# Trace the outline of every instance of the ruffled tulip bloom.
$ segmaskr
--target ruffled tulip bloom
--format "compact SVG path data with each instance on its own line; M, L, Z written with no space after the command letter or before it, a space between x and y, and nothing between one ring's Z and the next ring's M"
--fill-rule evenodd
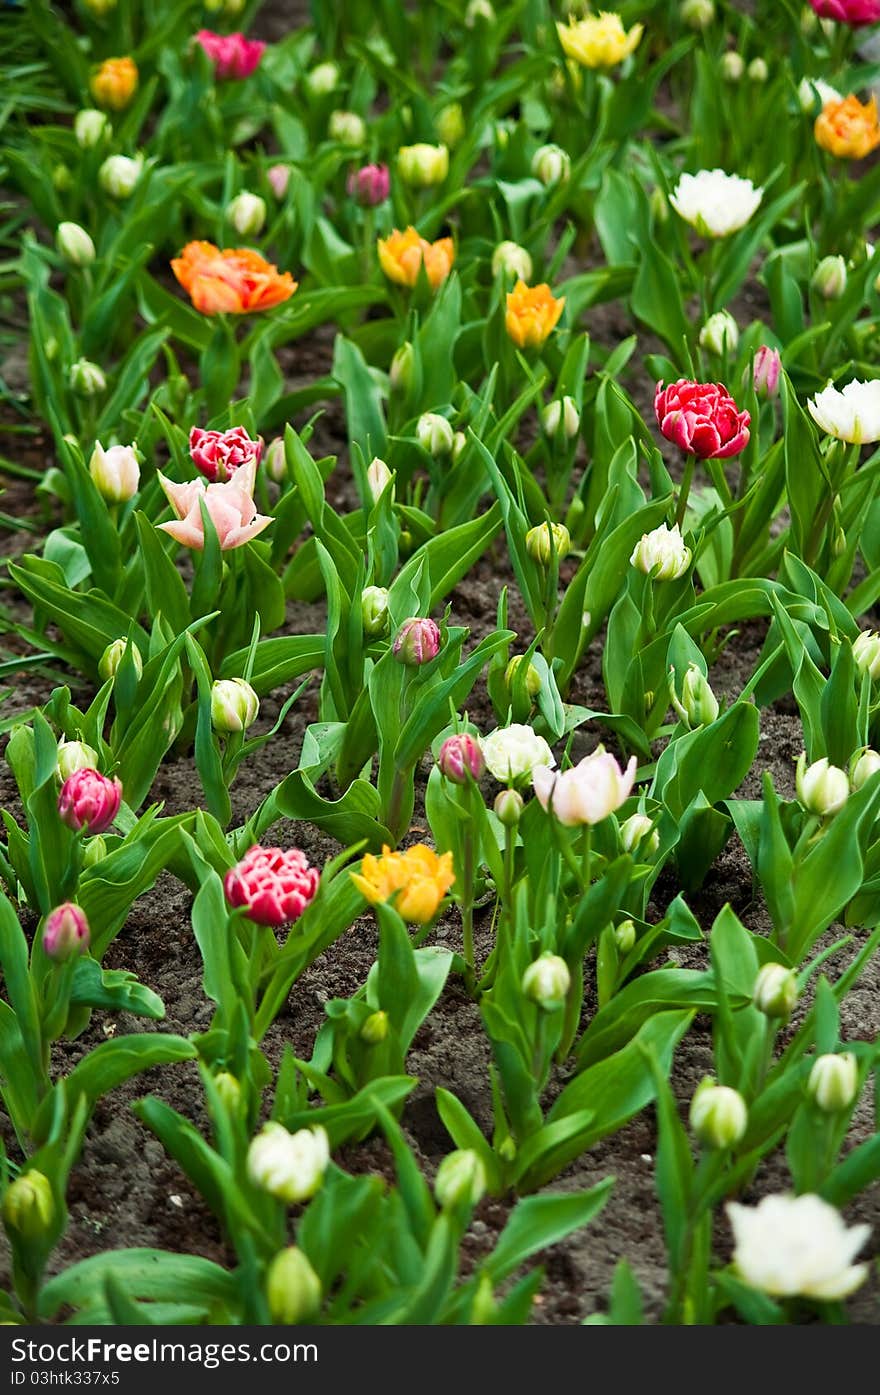
M763 189L756 189L751 180L728 174L720 169L700 171L696 174L683 174L669 200L675 211L703 237L725 237L737 231L747 224L759 206L763 196Z
M263 41L247 39L244 34L237 32L224 36L206 29L200 29L195 36L195 41L203 50L213 64L215 75L220 80L230 79L241 80L250 76L260 64L266 45Z
M618 14L603 12L596 16L589 16L578 21L572 16L567 24L557 23L557 34L566 57L589 69L610 68L619 64L633 52L640 42L645 26L636 23L627 33Z
M90 940L90 927L86 916L80 907L73 903L66 902L54 909L47 917L43 928L42 945L47 957L57 962L64 962L87 951Z
M288 1205L301 1203L312 1197L321 1185L330 1158L329 1139L323 1127L303 1128L292 1134L277 1121L268 1121L252 1141L247 1153L247 1173L253 1184Z
M262 456L263 448L262 439L252 440L243 426L237 426L226 431L206 430L193 426L189 436L189 451L194 464L210 483L227 483L237 469L244 465L258 465Z
M880 380L861 381L855 380L838 391L831 382L807 404L810 414L822 431L839 440L853 444L869 444L880 440Z
M802 1296L822 1301L837 1301L849 1295L865 1280L869 1271L868 1263L852 1264L855 1257L870 1235L871 1226L864 1224L848 1228L836 1208L817 1195L807 1193L796 1197L786 1194L765 1196L754 1208L731 1202L726 1208L734 1233L735 1246L733 1259L740 1278L750 1286L776 1297Z
M687 572L692 558L692 551L684 542L677 522L670 528L663 524L643 535L636 545L629 561L646 575L652 575L657 581L677 580Z
M64 781L59 792L58 810L61 820L71 829L94 835L104 833L113 823L119 810L122 794L122 785L118 778L107 778L94 769L79 769Z
M433 291L449 276L454 260L454 246L451 238L442 238L432 243L421 237L415 228L410 226L402 233L395 228L387 238L378 240L377 247L380 265L387 278L396 284L408 287L415 287L422 266Z
M221 250L209 242L194 241L184 247L178 258L172 259L171 266L177 280L188 293L195 308L203 314L214 315L221 313L246 314L269 309L289 299L298 287L289 272L281 273L258 253L246 248Z
M808 0L811 6L818 16L837 22L857 26L871 25L880 21L880 0Z
M633 756L622 771L613 756L600 747L576 766L559 773L542 766L535 769L532 776L533 787L541 806L546 810L551 810L557 819L566 826L594 825L608 817L629 797L635 780L637 761Z
M520 349L537 349L541 348L560 319L565 303L565 297L555 298L546 282L531 288L522 281L518 281L513 290L506 297L505 327L512 342Z
M204 547L204 527L200 505L203 500L217 533L221 550L228 551L240 547L257 536L273 521L271 517L258 515L253 497L256 461L241 466L225 483L207 484L201 479L178 484L158 473L160 484L176 516L176 520L157 525L185 546L201 552Z
M434 918L445 896L455 882L452 852L439 855L425 844L417 844L401 852L393 852L385 845L380 857L368 853L363 857L360 873L350 872L351 879L370 905L389 902L395 896L394 907L404 920L417 924L426 924Z
M852 93L839 102L828 102L815 120L814 131L815 138L820 147L839 159L862 160L880 144L880 127L876 96L867 103L863 103Z
M496 729L482 739L481 744L486 767L498 781L520 783L532 776L537 767L555 767L555 759L546 740L526 724L513 723L506 727Z
M655 392L654 406L658 425L664 437L700 459L725 459L739 454L749 442L750 413L739 410L734 400L722 384L700 384L685 378L665 387L659 382Z
M224 890L227 901L233 908L245 908L249 918L258 924L277 927L296 920L304 911L316 894L320 878L318 870L309 864L304 854L298 848L284 849L254 845L236 865L227 872L224 881Z
M410 667L417 667L430 662L437 657L440 648L441 636L439 628L431 618L413 617L403 622L395 637L392 647L393 657L400 663Z
M376 207L387 199L390 192L390 174L387 166L382 164L369 164L350 172L347 181L347 192L361 207Z
M443 775L454 784L465 784L469 777L479 781L485 770L485 760L478 740L466 733L451 735L441 745L437 760L438 767Z
M107 58L94 73L90 81L90 90L98 105L119 112L128 106L137 88L139 75L137 67L132 57Z

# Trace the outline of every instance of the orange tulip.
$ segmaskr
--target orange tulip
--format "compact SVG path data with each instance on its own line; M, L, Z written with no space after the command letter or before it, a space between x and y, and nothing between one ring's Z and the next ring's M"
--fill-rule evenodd
M844 99L827 103L815 121L814 132L817 143L835 157L847 159L863 159L880 144L880 125L876 98L872 97L870 103L864 104L853 94Z
M244 314L268 309L285 301L295 293L297 284L288 272L281 273L256 252L249 249L219 249L211 243L196 241L188 244L171 264L174 275L188 293L195 308L206 315L223 313Z
M131 57L107 58L94 73L90 83L92 95L100 106L116 111L121 111L129 104L137 88L139 76L137 66Z
M368 853L363 859L360 873L350 872L352 880L368 902L373 905L390 901L396 895L393 905L405 921L424 925L434 918L444 897L455 881L451 851L440 855L424 844L417 844L402 852L393 852L385 845L380 858Z
M565 297L555 299L548 285L543 283L530 289L521 279L506 297L506 329L511 340L520 348L541 348L560 318L565 304Z
M415 228L410 226L403 232L394 229L388 238L378 240L378 255L381 267L388 279L397 284L409 287L415 286L419 273L419 269L423 265L432 290L436 290L451 271L454 259L454 246L451 238L444 238L432 243L421 237Z

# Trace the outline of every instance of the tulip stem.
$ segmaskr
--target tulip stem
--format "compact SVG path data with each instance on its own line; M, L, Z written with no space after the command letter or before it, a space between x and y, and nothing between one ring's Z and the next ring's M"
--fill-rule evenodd
M683 475L679 490L679 497L675 521L680 530L684 521L695 465L695 456L690 454L686 457Z
M592 863L592 828L591 824L586 824L583 831L582 850L582 870L583 888L585 892L589 891L591 883Z

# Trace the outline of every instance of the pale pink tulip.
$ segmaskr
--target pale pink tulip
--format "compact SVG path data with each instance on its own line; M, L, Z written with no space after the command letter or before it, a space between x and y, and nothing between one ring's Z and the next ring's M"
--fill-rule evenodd
M613 756L600 747L576 766L559 774L546 766L536 767L532 776L535 792L544 810L551 808L558 821L567 826L596 825L621 806L633 788L637 764L633 756L623 771Z
M160 483L176 516L175 521L158 525L183 545L196 550L204 549L204 529L200 506L203 500L218 536L221 550L226 551L240 547L258 535L273 521L271 517L258 515L253 497L257 460L252 459L235 470L227 482L206 484L204 478L177 484L159 473Z

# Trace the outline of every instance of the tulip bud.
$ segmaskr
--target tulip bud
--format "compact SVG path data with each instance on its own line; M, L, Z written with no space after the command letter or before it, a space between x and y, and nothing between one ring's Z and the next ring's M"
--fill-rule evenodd
M111 827L118 813L122 797L122 785L118 778L108 778L96 770L83 769L77 771L65 780L59 792L57 807L60 820L75 831L85 834L101 834Z
M505 240L496 245L492 258L492 271L494 278L502 275L529 283L532 277L533 267L532 258L525 248L513 241Z
M518 824L523 812L524 802L522 795L512 789L505 789L496 796L493 805L493 809L496 816L505 828L513 828Z
M466 28L472 29L483 23L490 25L496 21L496 14L490 0L470 0L465 12L464 21Z
M355 112L344 110L336 110L331 113L328 128L329 139L348 146L356 147L361 146L366 142L366 126L362 118Z
M66 902L53 910L46 918L43 929L42 945L47 957L56 962L63 963L76 956L85 953L90 941L90 927L85 914L80 907L70 902Z
M265 201L259 196L242 190L230 203L226 210L226 216L238 235L245 238L258 237L265 224L267 213Z
M772 399L778 395L781 370L781 356L777 350L762 345L756 352L752 361L752 381L756 395L760 398ZM744 386L748 376L748 369L744 378Z
M621 844L625 852L632 854L638 849L642 856L653 856L659 849L659 835L654 827L652 819L644 814L637 813L632 815L621 824L620 829Z
M391 390L400 393L405 392L411 385L414 360L414 351L411 343L407 342L398 348L393 357L389 372Z
M389 1030L389 1021L387 1012L380 1010L374 1012L367 1017L360 1030L360 1036L366 1045L379 1045L387 1038Z
M813 275L811 284L818 294L826 300L837 300L844 294L847 284L847 269L845 259L839 255L830 255L823 258L818 265Z
M680 701L676 694L674 684L674 669L670 671L670 694L672 705L682 723L690 730L709 725L718 717L719 705L706 678L697 665L692 663L688 668L682 686L682 696Z
M420 446L435 458L451 452L454 438L453 428L444 416L429 412L421 415L417 421L416 434Z
M544 1011L555 1011L563 1006L571 984L570 972L566 962L559 956L546 951L529 965L522 978L521 987L523 994Z
M464 137L466 130L465 120L461 104L456 102L445 105L438 114L435 124L435 128L440 141L448 148L455 147Z
M98 172L98 179L103 191L112 197L121 200L126 200L132 195L142 173L142 160L117 154L109 157L102 164Z
M457 464L461 458L468 445L468 439L465 433L461 431L456 431L453 436L452 459L454 464Z
M71 367L69 371L69 380L72 390L79 396L86 398L94 397L106 390L107 384L105 374L98 365L84 358L80 358Z
M420 617L413 617L403 622L393 642L392 651L396 660L408 666L419 666L433 660L440 651L440 629L432 619Z
M119 639L107 646L99 662L98 669L100 677L105 681L115 677L126 651L129 647L127 640ZM143 662L138 648L133 643L130 647L130 654L138 680L142 677L143 670Z
M79 111L74 120L74 132L75 138L80 148L92 148L109 135L111 128L109 118L100 110L87 108Z
M252 1183L288 1205L310 1200L320 1186L329 1161L329 1142L324 1127L304 1128L291 1135L278 1121L269 1121L251 1142L247 1156L247 1172Z
M288 479L285 447L283 439L279 437L274 439L270 444L266 453L264 468L269 478L276 484L281 485Z
M401 147L397 157L398 168L402 181L412 188L421 189L432 187L442 183L448 175L449 163L449 152L446 144L434 145L418 143L413 145Z
M740 1093L732 1088L717 1085L708 1077L701 1082L692 1100L689 1117L691 1128L700 1142L711 1148L724 1149L735 1146L745 1134L748 1118L746 1103Z
M852 648L854 661L858 671L861 676L868 674L873 682L880 679L880 633L872 631L861 631L853 644Z
M543 567L548 567L554 554L558 563L570 552L571 543L568 530L563 524L547 523L532 527L526 534L526 549L530 558Z
M363 632L367 637L371 638L381 635L387 628L389 619L388 604L388 592L386 588L371 585L364 588L361 598L361 611Z
M75 740L63 740L58 743L57 754L57 772L63 782L80 769L95 769L98 765L98 754L93 748L84 742Z
M849 1109L856 1099L858 1091L858 1064L855 1056L849 1052L838 1054L832 1053L820 1055L814 1062L807 1083L808 1094L819 1109L827 1113L838 1113Z
M115 9L117 4L117 0L84 0L85 7L92 15L98 18L102 18Z
M807 767L806 754L802 753L798 759L796 770L796 790L799 801L809 813L822 817L828 817L838 812L845 804L849 795L849 783L846 772L830 764L824 757Z
M390 179L388 167L382 164L369 164L359 169L354 170L349 174L346 185L348 194L362 207L369 208L376 207L388 198L390 190Z
M487 1186L485 1170L479 1155L472 1149L458 1149L444 1157L438 1169L434 1187L436 1199L443 1209L451 1209L465 1204L475 1206L484 1194Z
M656 581L676 580L683 576L689 568L692 556L691 550L684 543L678 524L670 528L663 524L643 536L636 545L630 559L631 563L647 575L652 575Z
M735 353L739 339L739 331L735 319L728 311L722 310L710 316L703 326L699 336L699 345L720 357L726 353L731 355Z
M83 853L83 864L85 868L96 866L106 858L107 854L106 843L102 835L94 835L89 838L85 845Z
M266 1275L266 1296L273 1323L283 1325L299 1325L315 1315L320 1307L322 1299L322 1286L319 1278L306 1256L298 1247L292 1246L279 1252L271 1262Z
M367 470L367 483L370 495L374 502L378 502L392 478L392 474L386 463L378 457L374 457Z
M537 697L542 687L542 681L540 673L534 664L528 661L525 679L526 694L531 698ZM518 671L525 659L526 655L515 655L509 661L506 667L504 676L507 687L512 689Z
M211 691L211 717L212 725L217 732L229 734L246 731L256 721L259 711L259 698L251 685L243 678L236 677L229 679L214 680Z
M857 752L850 764L850 782L854 790L860 789L865 782L880 770L880 753L870 748L864 748L861 752Z
M289 165L277 163L269 167L266 172L266 176L275 198L279 201L283 200L287 192L291 174L291 169Z
M56 236L56 246L61 256L71 265L78 268L87 267L94 262L96 255L95 245L89 233L75 222L63 222L58 225Z
M720 71L723 80L730 83L737 83L742 79L745 69L744 60L740 54L734 50L724 52L720 60Z
M565 181L570 177L571 163L569 155L558 145L550 144L541 147L536 151L531 163L531 171L546 187Z
M227 1071L221 1071L214 1077L213 1082L220 1100L228 1112L233 1115L238 1112L241 1102L241 1086L235 1075Z
M634 947L636 940L636 928L633 920L628 918L614 927L613 933L616 946L621 955L628 955Z
M788 1019L797 1001L798 995L797 981L795 973L780 963L770 962L763 965L757 975L752 994L754 1006L768 1017L773 1018Z
M100 442L96 442L89 464L90 474L100 494L108 503L117 504L130 500L139 490L140 469L135 446L114 445L105 451Z
M708 28L715 19L715 8L713 0L682 0L680 11L682 20L688 27L699 31Z
M748 64L747 74L750 81L760 84L764 83L768 80L769 72L768 66L765 60L761 57L757 57Z
M562 400L555 400L550 403L543 412L542 423L545 432L553 438L557 435L561 423L564 436L566 440L572 440L577 436L580 424L580 416L577 405L571 396L564 396Z
M800 17L799 26L801 33L807 36L813 35L818 25L818 17L816 11L809 5L805 4L802 9Z
M485 771L485 762L479 742L472 736L466 733L449 736L442 744L438 755L437 764L443 775L451 782L458 785L466 784L469 778L478 781Z
M55 1217L55 1204L49 1179L40 1171L33 1169L18 1176L9 1186L3 1198L2 1211L4 1224L8 1233L16 1235L26 1241L33 1242L45 1239Z
M340 74L338 66L335 62L326 61L319 64L307 74L305 81L306 87L313 96L324 96L334 91L338 85Z

